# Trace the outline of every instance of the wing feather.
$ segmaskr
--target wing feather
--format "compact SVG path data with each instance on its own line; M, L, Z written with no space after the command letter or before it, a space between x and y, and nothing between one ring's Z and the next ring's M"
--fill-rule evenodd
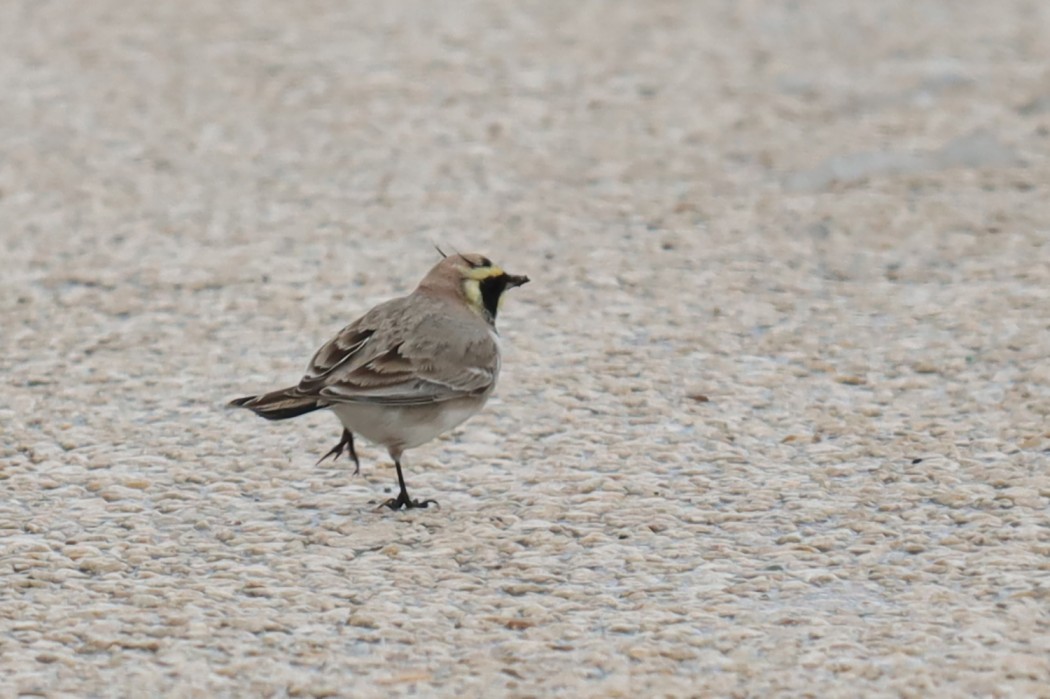
M330 403L367 403L395 406L425 405L486 393L493 387L499 370L498 347L494 336L487 326L479 327L473 317L439 312L402 298L384 304L344 329L316 353L298 387L298 392L304 395L314 395Z
M309 394L323 387L332 376L358 355L375 333L373 328L357 328L356 324L346 327L334 338L319 349L312 358L306 374L301 380L298 387L299 391L305 394Z

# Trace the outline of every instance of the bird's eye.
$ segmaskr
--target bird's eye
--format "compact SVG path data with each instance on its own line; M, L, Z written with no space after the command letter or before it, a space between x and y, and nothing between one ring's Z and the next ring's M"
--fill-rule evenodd
M482 257L479 264L474 266L479 267L492 267L493 263L486 257Z

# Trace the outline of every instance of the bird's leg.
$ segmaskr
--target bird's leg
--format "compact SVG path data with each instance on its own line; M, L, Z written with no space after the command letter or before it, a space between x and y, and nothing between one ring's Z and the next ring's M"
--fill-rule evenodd
M409 497L403 475L399 456L393 456L395 464L400 491L397 498L391 498L382 504L394 511L404 507L405 509L422 508L426 508L432 503L438 505L437 501L432 499L422 500L413 500Z
M348 449L349 457L354 461L355 465L354 475L358 475L360 471L360 464L354 445L353 435L348 429L344 428L340 442L317 461L317 466L331 455L334 462L343 453L344 447Z

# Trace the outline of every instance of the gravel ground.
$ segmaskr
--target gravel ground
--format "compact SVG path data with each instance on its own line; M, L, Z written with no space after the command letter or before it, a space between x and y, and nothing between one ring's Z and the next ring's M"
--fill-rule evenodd
M170 2L11 0L0 4L0 480L0 669L4 696L590 696L1049 697L1050 679L1050 3L1034 1L588 2ZM322 413L275 425L222 407L229 398L296 381L315 347L374 303L411 288L436 258L431 242L482 252L534 281L510 296L501 317L505 373L489 408L455 433L409 454L406 473L413 496L438 498L441 508L397 514L374 508L393 491L394 472L381 450L362 447L363 473L317 460L340 436L335 417Z

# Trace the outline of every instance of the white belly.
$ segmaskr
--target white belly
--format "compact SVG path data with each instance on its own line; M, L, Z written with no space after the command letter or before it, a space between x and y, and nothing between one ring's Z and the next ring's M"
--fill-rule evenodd
M460 399L432 405L400 407L384 407L360 403L333 404L330 409L335 412L346 429L370 442L398 452L419 446L456 427L478 412L487 400L486 396L479 398Z

